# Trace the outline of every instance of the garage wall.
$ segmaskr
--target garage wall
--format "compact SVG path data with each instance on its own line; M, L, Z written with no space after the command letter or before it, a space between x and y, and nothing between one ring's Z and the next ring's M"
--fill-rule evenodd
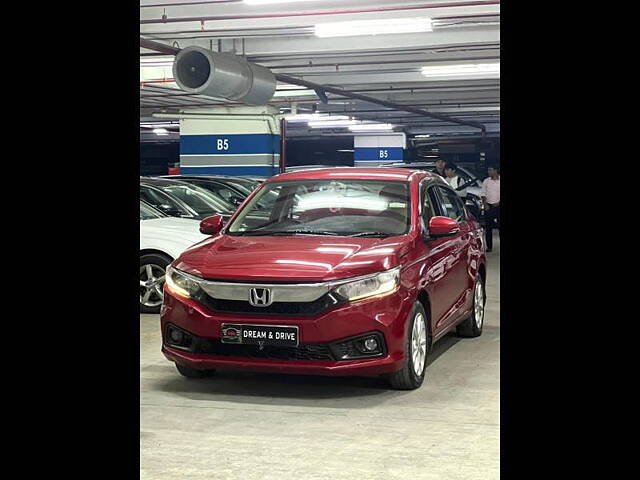
M179 151L180 147L178 142L144 142L140 144L140 175L146 176L149 175L167 175L169 166L180 162Z

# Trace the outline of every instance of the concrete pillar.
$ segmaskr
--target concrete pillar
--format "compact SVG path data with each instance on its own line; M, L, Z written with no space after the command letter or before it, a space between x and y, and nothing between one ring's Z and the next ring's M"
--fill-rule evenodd
M260 107L222 107L209 110L185 111L180 112L180 170L182 174L202 175L271 176L279 173L280 141L280 128L278 110L270 106Z
M354 135L354 166L359 167L367 167L378 166L387 163L402 162L406 145L406 134L403 132L365 134L358 134Z

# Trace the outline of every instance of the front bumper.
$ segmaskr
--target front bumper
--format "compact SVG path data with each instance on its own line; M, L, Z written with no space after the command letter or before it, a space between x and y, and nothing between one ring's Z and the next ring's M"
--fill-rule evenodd
M413 304L406 290L401 289L387 296L342 305L314 317L297 317L270 315L224 314L213 312L196 301L175 296L165 288L165 302L162 309L161 320L163 341L162 352L168 360L197 369L237 369L256 371L320 375L375 375L397 371L404 363L404 355L406 321L411 311ZM304 350L328 347L348 338L375 332L384 337L385 351L377 357L345 360L331 359L281 358L257 358L243 354L235 356L216 348L209 350L217 353L199 353L186 351L170 346L166 337L168 324L174 325L211 345L220 346L221 328L222 323L240 323L270 325L286 325L297 326L299 330L299 346Z

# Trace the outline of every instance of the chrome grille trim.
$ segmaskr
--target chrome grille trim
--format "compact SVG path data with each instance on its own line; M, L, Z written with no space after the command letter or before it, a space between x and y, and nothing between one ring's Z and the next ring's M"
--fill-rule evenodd
M207 280L176 269L179 273L196 282L202 290L214 299L227 300L249 301L249 291L253 288L268 288L272 290L273 303L297 302L313 302L338 286L343 284L375 277L379 274L394 268L371 274L324 282L314 283L293 283L289 284L259 283L244 283Z

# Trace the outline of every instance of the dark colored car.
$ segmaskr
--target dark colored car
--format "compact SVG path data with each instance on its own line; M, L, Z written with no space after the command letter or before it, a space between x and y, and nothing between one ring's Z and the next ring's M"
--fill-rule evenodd
M198 219L202 219L217 214L228 217L235 211L236 207L222 199L213 195L207 190L191 184L171 179L151 177L140 177L140 199L169 216Z
M162 351L182 375L193 378L206 376L218 368L328 375L386 375L396 389L414 389L423 383L427 357L435 341L454 329L462 336L473 337L481 335L484 317L486 266L482 229L454 191L437 175L412 170L369 168L340 168L281 174L269 179L248 197L225 226L219 215L201 221L201 231L213 236L180 255L167 269L164 302L161 312ZM276 198L267 213L258 205L267 194Z
M241 177L225 176L172 175L168 176L163 176L158 178L166 178L180 181L194 185L207 190L211 193L225 202L236 207L241 204L247 196L262 183L256 180Z

